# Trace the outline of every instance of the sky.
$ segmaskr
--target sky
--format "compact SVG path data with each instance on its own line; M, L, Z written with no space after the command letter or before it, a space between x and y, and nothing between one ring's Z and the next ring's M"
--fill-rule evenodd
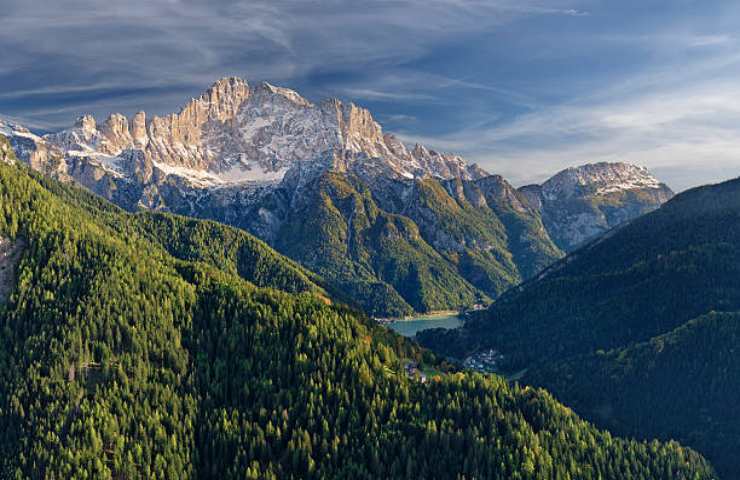
M519 185L541 181L565 167L600 161L623 161L646 166L676 191L740 176L740 1L641 0L249 0L0 0L0 115L42 132L67 127L83 112L104 118L111 112L163 114L175 111L221 77L235 75L254 82L263 80L294 89L315 102L333 96L368 107L383 127L410 143L419 142L437 150L456 153Z

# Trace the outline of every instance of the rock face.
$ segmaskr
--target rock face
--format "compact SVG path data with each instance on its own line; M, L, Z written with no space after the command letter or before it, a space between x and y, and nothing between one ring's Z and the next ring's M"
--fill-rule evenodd
M578 243L646 210L668 196L647 173L635 167L588 166L564 172L542 185L517 190L501 177L489 173L455 155L436 152L420 144L408 149L399 139L383 130L366 109L334 99L315 104L291 90L262 83L253 86L238 78L224 78L175 114L159 117L140 112L130 118L114 113L102 123L83 115L72 128L40 137L19 126L0 121L0 134L8 138L19 159L57 179L76 182L128 210L151 209L216 220L245 229L331 281L367 311L381 315L453 308L492 299L522 280L531 277Z
M374 167L388 177L401 178L430 175L445 178L460 177L472 179L485 175L483 171L467 164L457 156L440 154L419 146L410 152L393 135L385 134L368 111L353 104L330 99L316 106L291 90L264 83L252 87L239 78L226 78L217 82L197 99L192 99L179 113L148 119L142 111L129 120L121 114L112 114L101 126L90 116L81 117L73 128L43 137L44 142L67 157L84 157L88 163L96 164L113 176L124 174L132 150L142 151L144 163L161 172L160 177L175 175L202 186L229 185L281 180L290 168L317 171L330 169L363 171L368 160L377 159Z
M16 160L14 151L10 143L4 136L0 136L0 162L9 164L13 164Z
M13 241L0 237L0 302L5 302L12 291L15 283L17 266L21 258L25 245L21 240Z
M521 189L531 207L541 212L543 221L554 242L563 250L570 251L616 226L653 210L672 198L674 194L669 187L660 182L643 167L622 163L597 163L563 170L541 185L526 186Z

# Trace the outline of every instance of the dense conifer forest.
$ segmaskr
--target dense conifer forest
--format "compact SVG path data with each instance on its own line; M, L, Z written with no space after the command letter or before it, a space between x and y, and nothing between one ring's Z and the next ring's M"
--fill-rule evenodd
M740 478L740 462L736 453L740 447L740 417L733 412L740 388L737 348L740 329L740 179L698 188L679 195L655 212L648 214L574 252L533 280L509 291L489 309L467 322L464 329L452 332L423 332L422 342L436 350L459 358L481 349L494 348L504 356L500 366L504 372L524 372L523 382L551 389L561 401L574 407L579 414L616 433L643 438L676 439L704 453L724 478Z
M0 309L0 478L409 478L594 479L714 479L713 469L700 455L673 442L623 440L591 426L543 390L511 385L498 376L445 372L443 364L346 307L331 301L319 279L249 237L209 224L168 216L125 214L78 190L59 186L30 173L25 167L0 164L0 237L25 245L12 291ZM426 384L408 377L403 366L410 358L435 371Z

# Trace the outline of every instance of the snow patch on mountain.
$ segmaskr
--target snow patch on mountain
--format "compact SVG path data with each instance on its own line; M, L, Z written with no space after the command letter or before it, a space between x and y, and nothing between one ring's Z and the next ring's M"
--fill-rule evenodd
M604 162L569 168L558 173L542 185L542 194L546 200L553 200L585 195L604 195L616 192L638 189L658 189L662 187L661 183L644 167L623 163L608 163Z
M566 251L571 251L586 242L631 219L655 209L674 195L669 188L654 177L646 168L624 163L601 163L569 168L558 173L541 185L529 185L520 189L532 209L539 211L551 237L560 248Z
M303 176L332 169L406 180L426 176L444 179L456 178L469 179L480 178L488 174L475 165L469 166L460 156L438 153L419 145L410 151L393 135L385 134L367 109L333 99L314 105L294 91L263 82L251 87L241 79L227 78L219 81L197 99L192 99L179 113L148 119L143 111L128 119L120 114L112 114L102 125L89 115L81 116L72 128L45 136L42 141L62 152L65 157L85 158L117 174L122 174L121 163L116 158L131 150L141 150L146 160L168 175L179 176L201 186L280 181L290 169L298 168ZM326 162L332 156L343 160Z
M31 132L26 128L18 124L0 118L0 134L8 138L15 137L19 137L34 141L42 141L41 137Z
M258 169L251 170L241 165L235 165L230 167L226 170L219 172L200 170L179 166L170 165L163 163L153 162L153 166L167 175L171 175L187 179L193 186L197 186L203 188L211 188L229 186L233 186L248 183L275 183L281 181L288 169L284 168L271 172Z

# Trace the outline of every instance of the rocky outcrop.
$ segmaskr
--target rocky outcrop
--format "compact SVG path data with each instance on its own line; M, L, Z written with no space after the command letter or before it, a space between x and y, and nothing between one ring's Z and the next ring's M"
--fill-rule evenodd
M15 286L17 265L20 261L23 252L25 248L25 243L21 240L12 241L6 238L0 237L0 302L5 302Z
M657 180L646 168L624 163L597 163L563 170L541 185L530 185L520 189L530 207L540 212L544 223L551 237L560 248L566 251L571 251L586 242L621 224L655 209L670 199L674 194L669 187Z
M9 164L13 164L16 160L14 151L9 141L4 137L0 135L0 162Z

